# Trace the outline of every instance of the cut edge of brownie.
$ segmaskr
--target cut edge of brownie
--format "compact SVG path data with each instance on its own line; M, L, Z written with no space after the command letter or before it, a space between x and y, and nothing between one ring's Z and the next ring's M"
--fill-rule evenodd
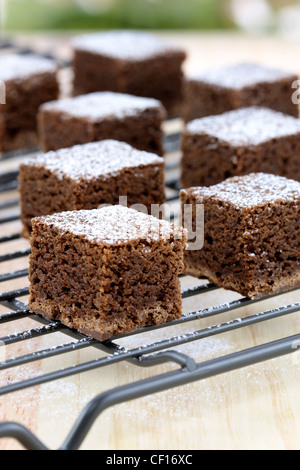
M241 288L241 284L237 281L235 274L230 277L226 274L226 278L221 278L216 276L215 272L211 270L206 266L202 266L201 268L197 268L194 266L190 266L188 261L185 261L185 267L184 274L201 279L206 279L218 287L233 291L252 300L256 300L265 297L287 292L300 287L300 272L296 272L295 274L284 276L277 280L271 285L262 284L261 289L253 284L246 284L245 287Z
M118 92L101 91L67 98L46 103L40 107L38 115L38 128L40 145L44 152L102 140L111 139L126 142L136 148L163 156L164 152L162 124L167 115L164 107L160 101L152 98L136 96Z
M262 65L253 63L235 63L209 69L199 74L194 74L185 78L184 87L184 95L183 118L185 122L198 118L214 115L247 106L264 106L274 110L288 114L295 117L299 117L299 108L298 104L293 102L292 97L292 83L300 78L296 73Z
M193 120L185 126L181 138L181 148L182 154L180 163L181 171L180 177L182 186L186 188L194 186L207 186L219 183L230 177L239 176L255 172L271 173L300 181L300 168L297 164L300 147L299 139L300 133L300 121L296 118L268 108L254 106L225 112L216 116L211 116Z
M205 220L204 247L196 252L187 250L185 256L185 273L201 278L206 278L218 286L235 291L250 298L255 299L300 287L299 246L297 239L299 225L295 208L299 207L300 193L300 183L286 178L260 173L241 177L235 177L211 187L183 189L180 194L181 204L204 204ZM239 182L253 184L243 193L237 186Z
M0 150L2 153L9 152L22 148L29 149L37 147L39 142L37 117L38 115L39 107L45 103L59 98L60 90L60 85L58 77L59 67L54 61L37 56L21 56L13 54L12 56L7 56L8 61L15 56L16 63L11 63L11 70L4 70L3 78L8 77L4 80L6 95L6 103L1 105L1 109ZM21 60L21 70L20 65L19 60Z
M107 33L94 33L87 35L82 35L74 39L72 44L73 50L73 65L75 70L73 84L73 95L83 94L95 91L105 91L109 90L158 99L162 102L170 116L174 116L180 113L183 95L183 75L182 65L186 57L186 52L183 48L165 41L161 38L144 32L132 31L111 31Z
M21 220L23 224L22 234L26 239L31 235L31 218L71 210L94 209L103 204L120 204L120 198L126 198L122 204L144 206L150 212L152 204L160 206L166 201L165 186L164 159L155 154L138 150L126 143L112 140L104 140L46 153L40 153L33 157L28 158L19 165L19 187L21 214Z
M30 295L29 306L32 311L52 319L60 321L67 326L102 341L118 334L125 334L147 325L158 325L179 318L182 313L182 305L179 275L184 271L183 256L186 243L186 233L182 227L170 225L162 230L162 234L169 234L167 239L153 234L154 238L143 240L148 228L144 227L141 240L133 238L131 244L123 240L119 245L114 245L114 234L112 240L113 244L98 245L99 234L91 227L92 232L87 236L81 232L71 233L72 227L66 222L50 223L56 218L64 220L64 216L55 216L35 218L33 222L33 235L31 239L32 253L30 257ZM146 214L138 214L134 209L117 208L113 211L128 210L144 222ZM162 222L151 217L155 227L163 227ZM84 216L89 212L96 211L81 211ZM65 223L67 228L66 233L62 228ZM84 255L85 262L80 261ZM123 228L120 235L122 241Z

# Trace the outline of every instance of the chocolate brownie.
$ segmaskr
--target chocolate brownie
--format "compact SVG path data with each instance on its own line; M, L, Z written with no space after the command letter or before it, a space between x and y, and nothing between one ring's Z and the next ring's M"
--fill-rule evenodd
M248 175L230 178L216 186L192 188L181 191L182 211L192 206L193 210L187 211L187 226L191 227L195 226L195 209L198 203L204 205L205 220L204 233L204 247L200 250L186 250L185 267L186 273L200 278L205 277L217 285L253 299L300 287L300 183L283 177L262 173L253 173Z
M74 51L73 67L74 71L74 94L84 94L97 91L110 91L126 93L138 96L151 97L160 100L167 110L169 115L179 114L182 99L183 85L183 77L182 66L187 54L180 48L152 34L135 31L110 31L108 32L87 34L75 37L72 44Z
M299 78L296 74L261 65L248 63L241 63L214 68L203 72L197 75L188 77L185 81L184 92L183 117L186 122L202 117L219 114L231 110L249 106L258 106L267 107L297 117L299 116L299 112L298 105L293 103L292 98L294 91L292 87L293 82Z
M0 57L0 78L1 94L6 100L1 99L0 110L0 152L10 151L22 148L28 148L37 146L38 142L37 129L37 117L39 106L45 102L57 99L59 94L59 88L57 76L57 66L54 61L43 58L33 55L25 55L10 54Z
M180 282L178 276L183 271L183 256L186 243L186 235L185 230L168 222L123 206L116 205L99 209L66 212L33 219L33 226L29 272L30 288L29 304L31 311L61 322L71 328L102 341L114 335L128 333L144 326L160 324L181 317L182 307Z
M119 197L127 197L123 204L131 205L136 204L145 206L145 210L150 211L153 204L162 205L165 201L164 174L164 160L157 155L135 149L127 143L110 140L99 141L41 154L27 159L20 164L19 181L21 216L24 228L23 233L25 237L30 235L32 218L37 216L48 215L58 212L83 209L93 209L102 204L121 204Z
M80 96L49 102L40 107L38 119L39 123L40 143L43 151L55 150L89 142L107 139L112 139L126 142L141 150L152 152L163 155L163 140L162 123L166 116L165 110L161 103L157 100L149 98L138 97L126 94L110 92L96 92Z
M266 108L250 107L227 112L220 115L207 117L194 120L187 124L182 134L181 147L182 151L181 166L181 182L183 187L198 186L207 186L216 184L231 176L239 176L253 172L262 172L275 174L300 181L300 119Z

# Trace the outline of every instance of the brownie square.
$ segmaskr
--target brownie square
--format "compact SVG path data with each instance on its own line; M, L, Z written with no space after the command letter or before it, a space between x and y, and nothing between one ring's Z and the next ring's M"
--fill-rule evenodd
M253 299L300 287L300 183L283 177L262 173L253 173L248 175L230 178L216 186L192 188L181 191L182 209L192 207L186 214L188 227L195 227L195 210L198 204L204 205L204 247L200 250L187 250L185 257L185 269L187 273L200 278L205 277L217 285L234 291Z
M31 218L52 213L83 209L93 209L102 204L121 204L119 197L126 197L124 204L132 205L137 204L149 212L154 204L160 205L165 202L164 171L164 160L155 154L138 150L123 142L109 140L99 141L41 154L27 159L20 164L19 183L21 218L23 225L23 236L28 237L31 231Z
M241 63L223 66L204 71L200 74L186 78L185 82L184 91L183 117L186 122L194 119L223 113L227 111L249 106L259 106L266 107L297 117L299 116L299 109L297 104L293 103L292 98L294 91L292 87L293 82L299 78L296 74L258 64L246 63Z
M219 183L228 177L245 175L254 172L264 172L287 177L300 181L300 119L266 108L256 107L250 107L227 112L220 115L207 117L194 120L187 124L182 134L181 147L182 151L181 166L181 182L183 187L200 186L207 186Z
M0 104L0 152L10 151L22 148L31 148L37 146L38 142L37 129L37 116L40 105L47 101L56 100L59 94L59 88L57 76L57 66L54 61L33 55L23 55L9 54L1 57L0 62L0 78L1 86L4 86L5 103Z
M39 125L40 143L43 151L55 150L89 142L110 139L124 141L139 149L163 155L163 140L162 123L166 116L164 106L157 100L120 93L108 92L97 92L50 102L41 106L38 117Z
M155 35L143 32L133 31L110 31L108 32L87 34L75 37L72 43L74 54L73 64L74 74L74 94L84 94L99 91L110 91L126 93L138 96L151 97L160 100L167 110L169 115L179 114L182 99L183 87L183 78L182 65L186 57L186 53L182 49Z
M180 282L178 276L183 270L183 256L186 243L186 234L184 229L136 210L117 205L98 209L66 212L33 219L33 226L29 272L30 288L29 304L31 311L61 322L71 328L102 341L114 335L128 333L144 326L160 324L181 317L182 307Z

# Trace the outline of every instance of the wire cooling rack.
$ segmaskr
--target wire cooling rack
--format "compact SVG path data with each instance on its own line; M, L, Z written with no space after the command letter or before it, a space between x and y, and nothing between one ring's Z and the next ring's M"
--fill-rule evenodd
M0 370L5 371L40 360L63 355L69 352L90 348L104 352L104 356L85 362L27 379L5 384L0 387L1 396L75 375L81 373L126 361L137 367L151 367L168 362L177 365L174 370L121 386L102 393L91 400L82 411L60 448L66 450L78 449L89 432L95 420L104 410L117 404L225 373L295 352L300 342L300 334L289 336L202 362L198 362L192 357L177 350L178 346L208 338L294 313L300 311L300 303L294 303L240 318L234 318L234 312L231 320L198 330L194 328L181 334L172 334L172 327L190 324L200 319L210 318L261 302L266 299L251 300L247 298L240 298L221 304L184 313L181 318L163 325L143 328L129 335L120 335L103 342L87 337L64 326L59 322L50 320L30 312L26 302L21 300L29 294L28 286L3 292L0 284L0 304L8 310L0 315L0 325L26 318L38 322L36 327L0 338L0 348L43 336L59 332L64 334L65 342L54 347L38 350L4 360L0 364ZM0 195L6 196L0 206L0 228L19 221L18 206L18 197L10 198L10 194L17 188L18 164L12 169L0 175ZM0 427L0 437L14 437L27 449L46 450L46 446L32 431L21 424L13 422L1 422ZM131 337L159 329L166 332L165 338L133 348L124 347L118 344L120 339ZM180 190L177 177L172 176L177 167L177 161L166 165L167 178L166 185L169 203L177 202ZM208 283L182 289L182 299L194 297L200 306L203 294L218 290L218 286ZM0 263L22 259L28 256L30 252L27 247L0 255ZM22 279L27 280L28 268L0 274L0 283ZM178 149L179 137L178 132L166 133L165 142L166 153L170 153ZM21 151L4 155L1 161L17 162L29 152ZM15 232L0 236L0 245L21 239L20 233ZM24 53L33 52L28 48L18 51ZM12 47L11 42L1 46Z

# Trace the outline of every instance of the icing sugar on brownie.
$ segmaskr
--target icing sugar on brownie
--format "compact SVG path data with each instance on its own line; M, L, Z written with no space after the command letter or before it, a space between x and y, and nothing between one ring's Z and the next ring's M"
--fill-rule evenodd
M59 213L38 219L49 225L58 228L59 230L71 232L72 234L82 236L95 243L100 242L110 245L115 244L121 244L132 241L142 241L147 243L153 241L163 239L168 239L175 236L181 237L186 232L183 228L158 219L152 216L124 206L115 205L92 210L69 211Z
M0 80L5 82L10 80L27 78L33 75L51 72L52 74L58 68L54 61L48 59L33 55L22 55L12 54L10 55L6 55L1 57L0 62Z
M231 111L218 115L205 117L191 121L186 127L189 133L205 133L235 145L258 145L269 140L300 133L300 120L298 119L267 108L257 107L248 107Z
M275 175L263 173L253 173L248 175L232 177L219 184L209 187L193 188L193 192L204 198L209 197L233 204L237 207L249 207L256 206L267 203L284 202L292 202L300 198L300 183L296 181Z
M201 81L222 87L237 89L253 85L254 84L266 82L272 82L289 77L292 74L275 68L248 63L239 63L241 64L236 64L218 67L211 69L190 77L193 80Z
M209 188L189 188L181 192L182 207L186 204L204 204L205 218L205 237L203 250L187 250L185 259L186 273L201 278L205 277L220 287L232 290L252 299L290 290L300 287L299 242L300 186L299 182L271 174L261 173L254 173L244 176L234 177ZM186 219L189 227L193 227L194 210L190 210Z
M61 179L66 176L75 179L93 179L102 176L111 176L118 173L122 169L154 164L161 165L164 160L156 155L148 152L138 150L123 142L111 140L105 140L100 142L95 142L64 149L60 149L56 151L51 151L43 154L39 154L35 157L25 160L24 164L31 165L38 167L44 167L53 172Z
M155 108L160 108L161 106L160 101L150 98L145 98L121 93L109 92L95 92L88 94L64 99L48 103L43 106L43 110L53 110L63 112L73 116L90 118L94 120L100 119L111 116L121 118L134 115L146 109Z
M137 61L171 51L176 50L176 47L161 39L151 34L135 31L109 31L111 32L88 34L79 36L74 39L72 44L75 49L79 49L115 58Z

